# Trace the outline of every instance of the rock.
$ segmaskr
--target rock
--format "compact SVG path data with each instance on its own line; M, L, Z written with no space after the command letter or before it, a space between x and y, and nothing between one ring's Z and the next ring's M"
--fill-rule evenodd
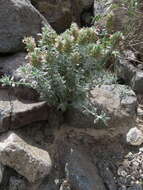
M107 189L111 190L115 189L113 190L117 190L117 185L115 183L114 176L108 165L108 163L104 162L99 162L98 165L99 173L103 180L104 184L106 184Z
M140 184L135 184L133 185L126 190L143 190L142 185Z
M123 79L126 84L131 85L131 81L134 76L136 75L137 69L131 62L131 61L136 58L134 58L134 54L133 53L129 53L132 55L129 57L127 56L128 52L126 52L124 56L120 57L120 58L116 63L115 67L117 74L118 78Z
M12 53L17 52L23 49L24 47L22 41L25 36L31 36L36 37L37 33L41 32L41 28L44 24L48 24L45 18L31 5L30 1L26 0L1 0L0 3L0 53Z
M143 93L142 85L143 81L143 71L137 67L136 67L131 63L134 62L135 64L136 60L134 53L130 51L126 51L128 52L125 52L124 56L120 57L120 58L116 64L115 66L118 78L123 79L126 84L130 85L132 89L137 93L135 94L142 95Z
M0 73L3 75L7 75L14 76L14 74L19 67L25 65L26 63L26 62L25 58L27 54L22 52L23 53L17 53L13 55L6 56L0 57Z
M3 171L3 176L2 180L0 184L0 189L5 190L9 190L9 181L11 176L15 176L19 178L21 178L21 176L17 175L17 172L11 168L7 167L8 166L3 166L4 170Z
M97 15L103 16L107 15L108 12L110 7L112 4L112 0L103 0L97 1L99 0L94 0L94 16L99 16Z
M22 74L18 72L20 67L27 64L27 62L25 58L27 54L28 53L17 53L13 55L6 56L0 57L0 73L3 77L3 75L7 75L14 78L15 81L20 80L22 78ZM19 99L28 100L33 100L38 101L39 97L39 94L34 89L24 86L20 85L14 88L14 90L15 96L19 98Z
M26 190L26 185L24 180L19 178L17 178L13 176L11 178L10 176L9 186L9 190Z
M55 176L51 170L51 174L53 174L45 178L44 179L41 183L39 187L38 185L38 189L35 190L59 190L59 184L56 184L55 181Z
M28 181L33 183L43 178L49 174L52 167L52 162L48 152L45 151L36 147L32 146L28 144L22 139L17 135L14 133L11 132L6 135L1 137L0 146L0 162L14 169L20 174L25 177Z
M136 73L132 79L131 84L132 89L138 94L143 94L143 90L142 86L143 82L143 71L140 71L136 72Z
M49 183L45 185L41 185L40 188L36 189L39 190L59 190L58 186L57 188L55 184L51 184Z
M84 154L76 150L71 149L71 151L68 157L68 160L66 166L66 171L67 177L71 186L71 189L78 190L105 190L104 184L103 183L99 175L98 176L98 171L96 167L97 166L94 166L88 157Z
M70 26L72 22L76 22L79 25L81 25L81 16L83 12L88 10L93 7L94 0L61 0L52 1L50 0L39 0L41 1L32 0L33 5L38 9L40 13L44 15L44 16L53 28L59 33L63 32L70 27Z
M131 116L131 114L134 118L135 120L137 113L137 106L138 108L137 98L134 92L134 91L131 90L131 88L125 85L114 84L112 85L103 85L102 84L101 89L106 90L112 93L117 97L120 99L120 107L121 111L122 109L128 114Z
M51 121L53 125L58 124L57 119L58 119L57 115L58 116L53 109L54 108L50 108L46 102L41 102L25 101L21 101L16 98L11 88L9 89L0 89L0 132L3 132L12 129L14 129L25 126L26 125L34 123L32 122L43 121L47 121L50 123ZM54 117L55 117L54 122L55 123L52 122Z
M131 128L127 134L126 139L127 143L128 143L135 146L141 145L143 142L143 135L142 131L138 129L135 127L133 128Z
M127 190L126 186L122 186L118 189L121 190Z
M94 3L94 0L79 0L80 5L82 8L82 10L86 9L86 10L92 7Z
M118 3L114 2L115 1L117 0L113 0L113 2L113 3L115 6L115 8L112 8L111 6L111 10L107 15L107 20L106 25L109 32L125 31L126 27L127 23L128 25L129 20L129 16L126 8L118 5ZM117 6L115 5L117 4Z
M76 4L77 7L79 12L79 18L80 22L79 22L81 26L89 27L93 24L90 23L92 23L93 13L94 0L78 0L73 3ZM74 9L75 4L73 7ZM77 18L76 20L78 20Z
M36 102L40 101L39 100L40 95L39 94L36 90L26 86L21 86L23 85L16 87L13 88L14 92L14 96L15 95L17 99L22 100L20 101L27 100Z
M91 26L92 20L93 17L91 12L87 11L84 11L81 15L81 22L82 26L89 27Z
M121 161L118 167L117 174L118 176L115 178L117 179L117 183L121 188L121 190L123 186L125 186L127 190L142 190L142 186L143 164L142 166L143 158L143 153L140 148L139 152L128 153L128 155L126 155L122 163Z
M134 92L129 88L128 90L127 86L121 85L115 84L117 85L104 85L99 88L96 88L91 91L91 97L90 99L92 103L97 109L97 113L101 113L103 110L107 117L108 115L108 120L104 123L105 122L94 123L94 119L92 116L83 114L80 110L76 109L71 109L65 114L65 118L66 122L69 126L72 126L78 128L85 128L100 129L100 131L104 130L105 129L107 133L105 134L107 135L111 134L115 135L120 134L126 134L129 129L135 126L137 110L137 99Z
M0 166L0 185L3 179L4 169L4 167L1 163Z
M63 31L70 27L72 20L72 13L71 8L72 10L72 5L70 1L68 0L64 0L62 1L58 0L54 1L48 0L42 0L40 1L32 0L32 2L39 11L48 21L53 28L58 32L65 32Z
M107 25L108 17L106 16L110 15L112 8L112 4L114 0L103 0L97 1L99 0L94 0L94 8L93 13L94 11L94 17L98 17L96 18L100 17L99 21L98 19L94 21L94 24L99 26L102 27L106 26Z

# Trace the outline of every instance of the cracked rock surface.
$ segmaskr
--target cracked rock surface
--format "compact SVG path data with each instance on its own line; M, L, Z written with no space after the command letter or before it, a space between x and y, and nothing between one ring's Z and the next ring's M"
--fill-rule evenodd
M37 102L35 103L31 101L21 101L16 98L17 97L13 95L9 89L0 89L0 132L3 132L11 129L18 128L24 126L33 122L39 121L48 120L50 113L50 109L47 105L46 102Z

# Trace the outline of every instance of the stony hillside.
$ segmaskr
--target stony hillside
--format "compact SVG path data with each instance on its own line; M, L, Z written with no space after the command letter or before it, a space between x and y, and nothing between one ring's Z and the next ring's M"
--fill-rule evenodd
M0 190L143 190L143 64L142 52L143 46L142 38L143 34L142 27L143 20L142 11L142 1L132 0L28 0L0 0Z

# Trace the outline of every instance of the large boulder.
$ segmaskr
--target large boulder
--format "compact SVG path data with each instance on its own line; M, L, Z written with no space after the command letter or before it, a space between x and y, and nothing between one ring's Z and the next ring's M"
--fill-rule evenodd
M24 48L22 41L25 36L32 36L36 37L37 33L41 32L41 28L44 24L48 24L45 18L31 5L30 1L26 0L1 0L0 3L0 53L11 53L19 51Z
M52 162L48 152L28 144L22 139L17 135L11 132L6 135L2 136L1 135L0 144L0 162L7 166L8 166L14 169L20 174L26 178L29 182L35 182L43 178L49 174L51 170L52 166Z
M70 109L65 115L66 121L68 125L73 126L77 128L89 128L94 129L98 132L99 131L105 130L107 133L107 135L114 134L112 135L122 134L126 134L129 129L135 126L136 119L137 105L137 99L134 92L129 88L126 87L128 86L121 85L115 84L117 85L104 85L99 88L96 88L91 91L91 95L90 102L91 100L93 106L97 109L97 113L99 114L103 111L106 115L108 118L105 123L100 120L99 121L101 122L95 122L94 124L94 117L87 115L83 114L79 109Z

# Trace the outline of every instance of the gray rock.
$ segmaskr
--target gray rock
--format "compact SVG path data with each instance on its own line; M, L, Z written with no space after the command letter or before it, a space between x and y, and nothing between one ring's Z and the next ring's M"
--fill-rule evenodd
M50 173L52 166L52 162L48 152L45 151L36 147L32 146L28 144L16 134L11 132L6 135L2 136L1 135L0 148L0 162L14 169L20 174L26 178L29 182L33 182L32 183L42 179Z
M117 76L125 81L125 83L130 85L131 83L132 78L136 75L137 70L129 61L127 57L121 57L116 64L115 67L117 74Z
M80 4L80 5L82 8L82 10L91 8L93 6L94 2L94 0L79 0Z
M116 84L118 85L106 85L99 87L101 88L96 88L91 91L91 97L90 99L92 103L97 109L97 113L101 113L103 110L107 117L108 115L108 121L107 119L106 123L101 122L94 123L94 119L92 116L83 114L80 110L76 109L67 110L69 111L65 114L66 121L68 125L73 126L77 128L89 128L100 129L101 131L105 128L107 133L107 131L108 131L107 135L112 134L109 132L111 128L111 130L113 135L122 134L126 134L129 129L130 128L135 126L137 110L137 99L134 92L129 88L128 90L127 86Z
M97 1L99 0L94 0L94 16L99 16L97 15L103 16L107 15L108 11L109 11L110 7L112 4L112 0L103 0Z
M0 185L3 179L4 170L4 166L0 163Z
M26 185L24 180L19 178L17 178L13 176L11 178L10 176L9 185L9 190L26 190Z
M132 78L131 85L133 90L138 94L143 94L143 90L142 86L143 82L143 71L139 71L135 73L137 74L133 76L135 77Z
M143 83L143 71L141 69L143 68L136 67L130 62L134 61L135 63L136 59L136 58L133 52L129 51L126 51L123 56L119 59L115 66L117 74L118 77L124 80L125 83L131 86L131 88L137 93L135 94L139 94L142 95L143 93L142 85Z
M143 188L141 184L134 184L134 185L128 188L127 190L143 190Z
M126 186L123 186L118 189L120 190L127 190Z
M101 1L95 0L94 3L94 16L101 16L101 20L100 18L99 22L97 21L95 21L95 24L97 24L101 26L106 26L108 30L109 31L111 32L116 31L120 31L124 30L125 25L128 21L129 18L126 10L123 6L119 5L121 4L121 1L117 0L99 0ZM123 18L125 19L122 19ZM111 19L113 20L110 20Z
M36 37L37 33L39 33L43 24L48 24L47 22L41 14L31 5L30 1L26 0L1 0L0 3L0 53L10 53L19 51L24 48L22 41L25 36L31 36Z
M51 175L45 178L44 179L38 187L39 188L35 190L59 190L59 184L56 184L55 181L55 176L51 170Z
M93 7L94 0L72 0L74 1L68 0L56 0L56 4L55 1L47 0L42 0L38 1L32 0L31 1L36 8L42 13L53 28L59 33L63 32L70 27L71 23L74 22L75 22L80 25L81 23L81 16L83 12L88 10Z
M120 103L121 109L124 109L124 111L133 116L133 117L137 115L137 108L138 104L137 102L137 98L133 90L129 87L125 85L114 84L112 85L102 85L101 88L102 89L109 91L115 95L116 96L120 98Z
M127 143L132 144L130 145L138 146L142 144L143 142L143 132L137 128L135 127L133 128L131 128L127 134L126 139Z
M22 52L23 53L15 53L17 54L1 57L0 58L0 73L2 74L11 75L9 76L14 76L15 71L21 66L25 65L26 63L26 62L25 58L27 54Z
M14 78L15 81L20 80L22 78L22 74L21 76L18 71L20 67L27 64L26 57L27 53L23 53L23 52L21 53L15 53L17 54L1 57L0 58L0 75L7 75ZM14 92L16 96L17 97L21 99L28 100L37 100L37 102L39 98L39 94L33 89L25 86L19 85L14 88Z
M108 164L109 163L103 162L101 160L101 162L96 165L98 165L99 173L103 180L104 184L106 184L107 189L111 190L115 189L113 190L117 190L117 185L115 183L114 176Z
M47 0L43 0L39 1L31 0L31 1L39 11L48 21L53 28L58 32L65 32L63 31L70 27L72 20L72 3L68 0L64 0L60 1L58 0L55 2L56 1ZM76 4L73 5L76 6Z
M99 175L98 176L98 171L97 169L92 163L88 157L84 154L76 150L71 149L71 150L68 161L66 165L66 174L72 189L77 190L105 190L104 184L103 183Z
M38 189L39 190L59 190L58 186L57 188L55 184L51 184L49 183L45 185L41 185Z
M32 123L38 121L49 121L49 124L51 121L54 127L55 124L52 122L54 117L55 116L54 122L57 124L58 124L57 119L58 119L57 115L58 116L53 109L48 106L46 102L41 102L25 101L21 101L18 99L16 97L12 91L12 89L0 89L0 132L3 132L11 129L15 129Z

